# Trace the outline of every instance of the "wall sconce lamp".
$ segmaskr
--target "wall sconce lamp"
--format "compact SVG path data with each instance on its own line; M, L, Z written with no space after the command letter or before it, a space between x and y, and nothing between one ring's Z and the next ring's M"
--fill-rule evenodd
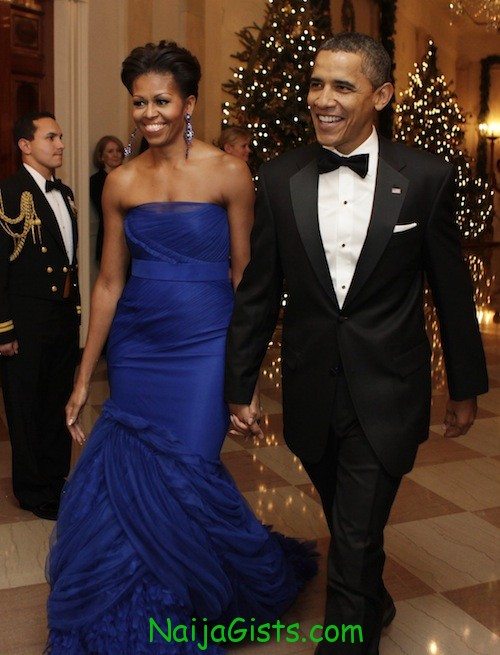
M481 137L486 138L490 143L490 153L489 170L490 184L496 192L500 192L500 187L497 185L495 167L496 167L495 156L495 141L500 138L500 122L490 122L488 123L481 123L478 128Z

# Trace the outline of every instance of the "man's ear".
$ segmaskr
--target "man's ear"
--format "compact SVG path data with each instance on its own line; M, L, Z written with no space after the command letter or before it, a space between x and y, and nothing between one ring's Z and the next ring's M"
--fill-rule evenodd
M377 111L381 111L390 101L393 96L394 92L394 87L391 82L386 82L380 87L375 91L374 100L374 106Z
M22 153L26 155L32 154L31 153L31 141L25 138L22 138L18 140L18 146Z

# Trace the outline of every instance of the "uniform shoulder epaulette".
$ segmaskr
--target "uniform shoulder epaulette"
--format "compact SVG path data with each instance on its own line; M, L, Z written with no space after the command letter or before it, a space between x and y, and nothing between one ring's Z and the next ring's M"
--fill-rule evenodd
M33 196L29 191L23 191L20 200L19 216L11 218L6 215L4 209L2 196L0 191L0 227L13 239L14 243L13 251L9 258L12 263L21 253L28 235L31 230L33 242L36 243L38 237L38 242L41 243L41 222L36 213ZM20 226L20 231L15 230L10 226Z

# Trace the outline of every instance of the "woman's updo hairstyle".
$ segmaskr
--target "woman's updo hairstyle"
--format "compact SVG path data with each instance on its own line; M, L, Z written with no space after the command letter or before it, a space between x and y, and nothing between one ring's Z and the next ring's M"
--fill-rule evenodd
M133 83L139 76L150 73L167 74L172 74L181 93L184 98L191 96L198 97L198 86L201 76L201 69L197 58L186 49L174 42L162 40L157 44L149 43L144 46L134 48L122 64L121 80L131 95Z

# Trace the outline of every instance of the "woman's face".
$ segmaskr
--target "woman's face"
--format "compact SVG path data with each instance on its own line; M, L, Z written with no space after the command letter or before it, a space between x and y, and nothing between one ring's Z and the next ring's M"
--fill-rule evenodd
M136 125L151 147L158 147L170 145L183 140L186 113L192 113L195 105L195 96L189 96L186 100L181 94L174 78L171 74L148 73L138 77L133 83L132 94L133 108L132 115Z
M225 152L233 155L247 162L249 161L249 157L251 152L250 142L250 138L246 138L242 136L235 138L234 143L226 143L224 147Z
M123 150L116 142L112 141L108 141L104 148L102 153L101 158L105 171L108 172L113 169L121 165L123 161Z

